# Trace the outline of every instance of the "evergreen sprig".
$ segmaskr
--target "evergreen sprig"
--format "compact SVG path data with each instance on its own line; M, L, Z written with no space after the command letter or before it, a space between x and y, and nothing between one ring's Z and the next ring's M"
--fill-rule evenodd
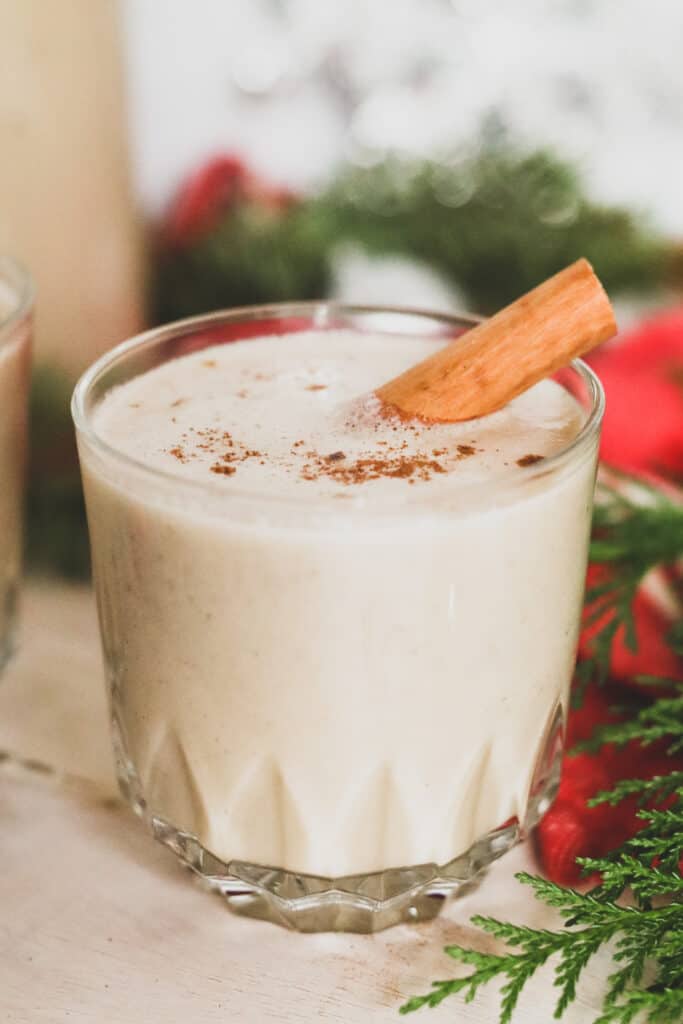
M519 953L490 954L457 946L446 946L445 953L474 970L466 976L433 983L431 992L408 1000L399 1011L405 1014L421 1008L438 1006L448 996L463 992L466 1001L471 1001L482 986L494 980L502 981L499 1024L510 1024L520 995L530 978L552 958L556 958L553 984L560 990L553 1017L559 1018L576 997L577 985L590 959L609 942L614 944L613 958L617 969L608 977L602 1016L597 1018L625 1024L633 1019L633 1007L646 1011L646 1021L668 1020L667 1016L658 1016L683 998L683 904L674 901L654 908L648 903L652 896L679 897L683 894L680 875L650 866L651 881L647 906L624 907L609 899L602 887L585 894L521 872L517 880L532 887L537 898L560 912L565 928L557 931L524 927L481 916L473 916L472 923ZM623 856L619 890L646 875L642 862ZM655 980L650 986L638 989L649 968L655 972ZM596 859L585 863L592 870L615 867ZM679 807L677 818L683 823L683 813ZM668 990L674 995L664 997Z
M598 727L590 738L578 744L576 749L594 753L607 743L622 747L635 740L646 746L662 740L665 744L666 753L673 756L683 751L683 685L672 681L665 681L655 677L638 677L640 684L653 683L660 686L665 682L673 694L659 697L651 703L642 706L628 719Z
M609 944L615 969L607 979L602 1009L594 1024L680 1024L683 1017L683 770L651 778L619 780L611 790L597 794L589 804L614 806L628 799L640 804L641 829L621 847L601 858L584 858L579 861L586 874L601 876L598 884L585 894L525 873L516 878L532 888L536 898L559 912L564 925L559 930L535 929L477 915L471 922L507 947L499 954L449 945L444 952L472 970L467 975L434 983L428 993L409 999L399 1010L404 1014L439 1004L449 996L459 994L470 1002L491 981L502 981L499 1024L510 1023L524 987L542 966L553 960L554 984L560 990L553 1017L559 1018L574 1000L580 979L591 958ZM627 497L622 490L604 490L595 517L591 557L605 565L605 579L588 596L588 606L599 600L601 629L589 665L592 677L604 677L614 635L622 625L635 643L631 606L636 590L646 573L661 562L674 563L683 553L683 508L646 487ZM683 752L683 685L670 680L649 677L639 682L656 686L650 703L637 705L626 720L600 727L583 747L594 751L607 743L622 746L635 741L645 745L656 743L671 755ZM670 645L680 651L681 628L672 630ZM630 906L616 901L629 894Z
M493 980L502 980L500 1024L509 1024L523 988L532 976L552 957L559 958L554 970L554 984L560 990L553 1016L558 1019L575 998L577 985L586 966L594 954L609 942L615 941L614 961L620 967L608 979L605 1007L613 1015L616 1001L630 985L638 984L644 976L648 963L659 958L669 958L676 950L681 961L680 973L669 965L667 972L670 983L683 984L683 906L677 903L647 911L606 902L591 893L584 894L522 872L515 877L532 888L537 899L558 910L566 926L560 931L524 927L477 915L471 922L508 946L519 949L519 953L490 954L455 946L447 946L444 952L458 961L475 969L467 976L434 983L431 992L411 999L400 1009L403 1015L425 1006L434 1007L453 994L464 993L466 1001L471 1001L482 986ZM628 1021L629 1003L622 1002L622 1016L612 1015L614 1021Z
M332 288L339 244L355 246L373 256L411 259L430 267L463 298L468 308L484 313L497 310L582 255L590 260L610 294L652 292L679 278L680 249L627 209L592 203L575 168L547 150L523 151L504 139L475 138L470 156L427 161L390 159L371 167L344 167L327 188L280 211L249 203L230 208L212 231L187 245L160 251L155 261L151 300L153 320L164 321L233 305L326 297Z
M602 485L594 513L590 557L591 562L602 566L603 570L598 579L586 588L584 626L600 626L593 640L591 656L583 660L578 667L573 697L574 704L580 703L586 687L593 678L602 683L607 676L612 646L618 632L623 629L625 642L631 650L636 650L636 638L632 607L636 593L646 574L657 565L674 563L683 553L683 508L652 487L642 483L630 485L631 495L626 488L630 487L623 478L620 485ZM675 628L670 639L673 647L677 644Z
M647 802L660 802L670 796L677 794L683 795L683 771L673 771L667 775L657 775L649 779L626 779L618 781L611 790L600 792L588 802L588 806L596 806L600 804L607 804L611 806L616 806L626 799L637 797L641 805Z
M522 152L506 138L483 136L468 155L433 162L391 159L371 168L348 168L312 208L318 218L329 225L329 236L336 242L343 238L377 255L407 256L428 264L465 294L468 304L479 312L494 312L550 275L583 254L591 261L610 294L631 290L646 291L666 281L673 256L666 242L654 235L648 225L622 208L602 206L589 200L577 170L548 150Z

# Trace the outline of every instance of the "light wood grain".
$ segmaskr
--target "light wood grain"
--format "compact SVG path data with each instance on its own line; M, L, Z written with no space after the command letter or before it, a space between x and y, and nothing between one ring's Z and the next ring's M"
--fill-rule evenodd
M1 858L0 991L3 1020L18 1024L59 1024L76 1021L101 1024L149 1024L168 1020L212 1024L325 1021L348 1024L397 1022L397 1008L407 995L424 990L430 979L452 975L456 967L440 952L443 944L477 938L465 922L473 911L493 912L540 923L548 920L510 878L511 868L528 866L524 850L513 855L480 890L427 926L402 926L373 937L336 935L305 936L232 915L217 897L206 892L118 805L93 793L7 773L0 777ZM455 1001L430 1014L428 1020L491 1023L496 1020L496 994L492 991L467 1008ZM553 996L547 973L534 985L521 1004L519 1020L525 1024L549 1024ZM586 1024L594 1018L601 984L597 963L582 990L580 1001L566 1017L567 1024Z
M403 415L431 421L455 422L489 414L503 407L516 396L615 334L616 328L613 311L604 290L587 260L581 259L543 283L461 337L378 389L376 394L385 405Z
M60 772L77 774L97 782L109 794L117 793L110 751L107 707L94 601L89 587L37 580L25 588L21 614L20 643L19 652L0 682L0 748L47 764Z
M482 940L467 923L472 913L487 912L532 924L552 925L554 918L511 878L514 871L533 866L530 848L519 848L497 865L480 889L448 907L441 918L423 926L402 926L376 936L298 935L265 923L236 917L147 835L140 824L111 794L111 774L96 747L104 742L107 763L106 725L92 600L89 590L42 584L28 587L25 604L24 650L0 688L0 719L11 704L15 715L14 740L32 752L53 757L66 776L41 776L6 762L0 769L0 1018L3 1024L149 1024L186 1021L196 1024L314 1024L387 1024L398 1021L397 1008L406 996L424 990L433 978L451 976L456 966L440 952L444 943ZM454 1000L414 1018L463 1024L496 1024L497 998L492 989L470 1006ZM603 955L591 965L577 1001L563 1020L568 1024L588 1024L595 1018L608 965ZM536 978L519 1006L519 1024L550 1024L555 997L548 970ZM20 716L17 707L22 692L27 702ZM49 723L59 726L51 737Z

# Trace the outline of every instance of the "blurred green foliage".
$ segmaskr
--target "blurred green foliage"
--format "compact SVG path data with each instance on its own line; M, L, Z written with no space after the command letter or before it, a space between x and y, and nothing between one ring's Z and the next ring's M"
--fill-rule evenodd
M671 260L671 245L625 209L589 203L575 169L545 151L524 155L497 146L455 167L433 163L387 163L373 169L348 171L331 190L312 205L318 216L326 221L328 238L335 241L344 238L359 243L371 252L408 255L434 268L466 297L469 308L481 313L494 312L582 255L589 259L612 296L627 291L647 292L663 282Z
M236 207L205 239L189 247L158 252L153 269L153 287L151 297L151 318L154 323L162 323L217 309L298 299L321 298L328 293L331 281L329 261L326 256L329 245L326 223L311 215L308 204L296 205L283 214L252 204Z
M653 291L669 281L680 250L650 229L645 221L626 210L589 202L575 168L547 152L520 153L506 144L489 145L470 159L453 163L389 161L375 167L347 169L321 194L277 210L252 200L232 205L211 232L190 245L158 250L153 261L150 295L150 321L159 323L220 308L327 296L332 285L335 248L341 243L352 243L372 254L409 256L430 266L463 295L470 311L491 313L580 256L589 258L611 294ZM68 406L70 384L59 374L39 366L34 378L31 407L32 451L28 493L28 559L31 566L75 576L87 574L88 560L84 513Z
M89 572L89 556L84 505L76 454L75 440L69 412L71 382L61 371L45 366L37 366L33 373L30 400L29 418L31 442L27 482L26 546L29 568L43 572L54 572L69 578L82 578Z
M324 297L329 293L336 247L343 242L354 243L372 254L409 256L435 269L466 298L469 310L490 314L582 255L590 260L610 293L651 290L664 282L672 262L672 246L626 209L590 203L575 168L544 150L522 155L507 146L489 146L473 159L452 164L390 160L372 168L346 170L327 191L281 212L248 204L229 210L212 233L189 248L173 248L160 255L153 278L152 313L161 322L214 309L246 304Z

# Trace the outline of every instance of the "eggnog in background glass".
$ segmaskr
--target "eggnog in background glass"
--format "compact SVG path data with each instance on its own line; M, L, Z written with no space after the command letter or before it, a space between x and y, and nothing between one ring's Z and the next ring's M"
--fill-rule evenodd
M244 912L304 929L376 930L399 921L433 917L442 901L529 832L556 793L563 724L578 635L603 399L598 380L578 362L482 420L433 426L381 417L371 391L472 326L462 318L391 310L304 304L214 314L148 332L101 358L78 383L73 404L86 499L118 772L123 791L157 836Z
M33 296L32 284L27 274L8 258L0 256L0 671L15 648L17 607L21 567L23 497L27 431L27 405L30 368L31 323Z

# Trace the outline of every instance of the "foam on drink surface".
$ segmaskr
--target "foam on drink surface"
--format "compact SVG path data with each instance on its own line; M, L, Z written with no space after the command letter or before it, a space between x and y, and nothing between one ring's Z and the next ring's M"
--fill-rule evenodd
M494 415L460 424L424 424L380 415L373 390L444 343L407 336L359 335L349 331L309 332L281 337L273 336L218 345L181 357L144 374L109 393L96 413L96 431L115 447L146 464L196 481L223 480L225 487L284 496L348 496L353 492L399 496L410 488L429 485L430 493L441 493L509 471L520 471L567 446L582 426L584 414L572 396L552 380L541 382Z

